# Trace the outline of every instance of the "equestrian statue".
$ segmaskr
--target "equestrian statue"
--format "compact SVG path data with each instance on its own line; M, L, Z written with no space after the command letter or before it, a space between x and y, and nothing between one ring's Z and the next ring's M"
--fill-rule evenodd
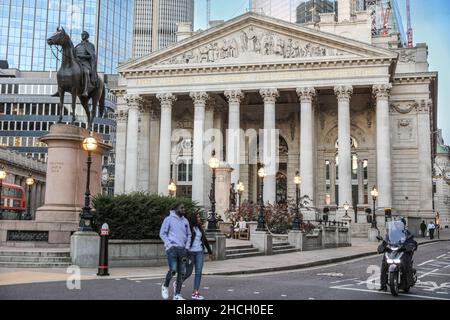
M64 98L66 91L72 95L72 125L75 121L76 99L78 97L87 115L88 130L92 130L93 126L93 122L98 106L100 117L103 117L105 109L105 88L104 81L97 75L97 57L95 47L89 40L89 33L85 31L82 34L82 42L75 47L70 37L61 26L54 35L47 40L48 45L53 46L59 46L62 48L61 55L62 57L61 66L57 73L58 92L54 95L60 97L60 102L58 110L59 116L58 123L61 123L63 118ZM89 107L89 101L92 101L92 108Z

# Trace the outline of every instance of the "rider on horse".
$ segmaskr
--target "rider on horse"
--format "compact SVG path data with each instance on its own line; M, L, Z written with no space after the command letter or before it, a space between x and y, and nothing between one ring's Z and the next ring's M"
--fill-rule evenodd
M97 59L95 47L92 43L89 42L89 33L85 31L81 34L82 38L82 42L75 47L75 54L79 61L82 66L83 72L83 86L84 90L81 96L87 97L90 90L96 88L98 79L97 70Z

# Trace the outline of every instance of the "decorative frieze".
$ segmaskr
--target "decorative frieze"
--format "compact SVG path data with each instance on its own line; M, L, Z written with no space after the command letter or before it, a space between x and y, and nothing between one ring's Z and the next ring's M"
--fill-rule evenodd
M195 64L212 63L256 55L270 59L277 57L285 59L295 59L331 56L341 56L350 54L342 50L303 40L294 38L251 26L247 28L220 39L215 40L211 42L175 56L162 62L161 64Z
M142 97L139 95L127 95L123 98L127 101L127 104L128 108L132 108L139 109L142 107L144 101Z
M408 114L415 110L417 110L418 104L417 102L413 101L409 101L407 102L400 102L392 103L391 106L391 113Z

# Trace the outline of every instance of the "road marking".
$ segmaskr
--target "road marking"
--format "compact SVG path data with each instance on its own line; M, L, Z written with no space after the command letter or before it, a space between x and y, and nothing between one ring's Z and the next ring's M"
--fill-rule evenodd
M436 259L439 259L446 256L448 254L444 254L442 255L437 257Z
M143 281L134 281L137 283L141 283Z
M367 292L377 294L381 294L390 295L390 293L386 292L382 292L365 289L349 288L347 288L342 286L338 286L336 287L332 287L329 289L346 290L352 291ZM426 296L416 295L412 294L408 294L401 297L410 297L428 299L435 300L439 300L450 301L450 299L436 297Z
M154 280L158 280L163 278L161 277L137 277L135 278L127 278L127 280L132 281L137 281Z
M284 294L282 294L281 297L285 297L284 298L288 296Z
M349 279L334 281L330 283L332 284L336 284L349 281L353 281L360 280L359 278L351 278L353 279Z
M204 290L209 290L209 287L203 287Z
M230 292L234 292L234 289L229 289L226 291Z
M446 292L435 292L438 294L446 294L446 295L450 293Z
M433 273L428 275L433 276L439 276L450 277L450 274L438 273ZM423 273L425 272L420 272L420 271L417 273Z
M318 276L322 276L337 277L342 277L345 275L341 273L320 273L316 275Z
M437 271L439 271L439 269L434 269L434 270L424 274L418 277L418 279L424 278L424 277L433 273Z
M429 260L425 262L422 262L424 263L417 265L420 266L421 266L429 263L435 261L434 258L433 260Z
M259 292L254 292L255 295L259 295L261 293Z

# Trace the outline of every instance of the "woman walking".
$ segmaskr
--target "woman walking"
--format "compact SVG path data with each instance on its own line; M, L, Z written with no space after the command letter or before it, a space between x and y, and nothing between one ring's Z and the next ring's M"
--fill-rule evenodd
M183 282L191 276L195 266L195 270L194 289L192 295L192 300L204 300L204 297L200 295L200 292L199 292L203 268L204 260L204 253L206 249L212 261L212 251L205 234L202 224L201 216L198 213L190 218L191 235L191 246L189 250L189 261L187 265L186 272Z

